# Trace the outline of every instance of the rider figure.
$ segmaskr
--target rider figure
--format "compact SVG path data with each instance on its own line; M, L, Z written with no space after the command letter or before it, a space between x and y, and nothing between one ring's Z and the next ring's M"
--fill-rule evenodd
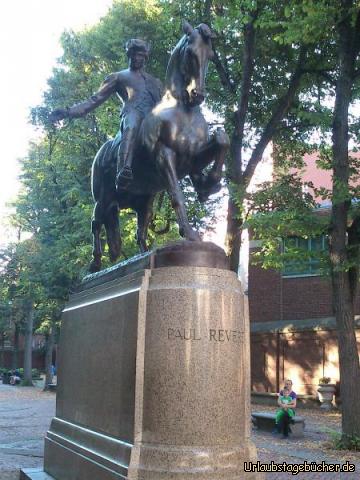
M162 86L160 81L144 71L145 62L149 55L149 46L145 41L138 39L131 39L126 44L126 52L129 59L129 68L109 75L96 93L87 100L66 109L57 109L51 114L51 118L56 121L65 118L73 118L82 117L99 106L115 92L123 101L123 108L120 115L120 129L114 140L114 144L117 154L117 186L123 181L133 180L132 167L133 156L136 143L136 138L143 119L161 99L162 91Z

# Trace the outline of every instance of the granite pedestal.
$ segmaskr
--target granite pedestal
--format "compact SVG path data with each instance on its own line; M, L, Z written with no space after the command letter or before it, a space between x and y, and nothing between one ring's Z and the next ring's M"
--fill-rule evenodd
M89 480L221 480L260 479L260 474L244 472L244 462L256 462L256 450L250 439L250 388L249 327L245 319L243 294L237 276L228 269L224 252L212 244L180 243L137 258L133 261L88 278L79 291L72 296L63 314L58 365L58 385L56 414L46 435L45 446L44 472L22 472L22 479Z

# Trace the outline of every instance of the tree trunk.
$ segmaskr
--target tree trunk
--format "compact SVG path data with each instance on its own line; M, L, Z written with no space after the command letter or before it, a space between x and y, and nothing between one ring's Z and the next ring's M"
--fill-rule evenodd
M31 386L33 385L32 380L32 350L33 332L34 314L34 310L32 305L30 304L27 310L27 316L25 328L25 336L24 359L24 376L23 383L26 385Z
M241 217L241 213L238 207L230 195L228 202L227 224L226 243L226 252L229 258L231 270L238 274L240 259L241 237L242 231L242 227L243 221Z
M5 339L5 333L3 332L1 332L1 334L0 341L1 339L0 348L0 367L4 368L5 366L5 349L4 345Z
M302 76L304 72L303 67L306 59L307 49L302 45L299 53L298 60L286 91L279 101L263 131L257 144L253 150L249 161L243 171L242 168L242 151L245 120L249 98L250 83L252 70L249 66L247 77L243 81L241 98L239 104L239 108L235 115L235 127L232 139L231 152L231 158L228 165L230 174L229 176L231 181L238 186L238 198L234 201L231 197L228 204L228 218L226 239L227 249L227 253L230 258L230 264L233 271L237 272L239 267L241 239L241 229L243 222L241 218L242 213L239 205L243 205L247 188L251 181L255 172L256 168L262 159L265 150L267 146L272 140L281 121L287 114L298 90ZM253 64L253 57L245 49L244 62ZM254 40L251 36L251 29L248 30L249 42L249 52L254 48Z
M339 68L339 74L336 86L336 92L332 131L333 147L333 190L329 248L330 252L331 274L333 291L334 309L337 324L338 334L340 377L340 388L342 403L342 429L345 444L351 435L360 436L360 366L355 333L354 312L354 299L349 270L344 268L350 262L347 241L347 229L350 201L344 194L349 188L349 157L348 112L352 94L355 54L354 47L355 33L351 23L351 9L354 3L350 0L342 0L340 15L341 20L338 24L339 46L338 62Z
M53 352L55 339L55 321L52 321L52 323L49 334L47 338L46 346L45 367L46 374L45 378L44 391L48 390L49 389L48 385L52 383L53 380L52 361Z
M351 297L347 272L334 272L332 275L332 282L334 293L334 303L338 334L339 357L340 377L340 391L342 403L342 430L343 431L345 444L353 434L360 438L360 405L358 400L360 393L360 368L354 324L354 310Z
M15 371L18 367L18 360L19 342L19 338L20 330L19 326L16 322L15 325L13 341L13 347L12 360L12 364L11 368Z

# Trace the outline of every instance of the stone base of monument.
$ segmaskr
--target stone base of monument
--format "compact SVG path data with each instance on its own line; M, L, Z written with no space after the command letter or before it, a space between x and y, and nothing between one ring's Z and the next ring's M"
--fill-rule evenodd
M56 414L46 435L45 446L44 471L22 471L22 479L89 480L218 480L261 479L263 475L245 471L244 462L256 462L256 450L250 439L250 388L249 329L244 311L244 301L241 285L235 274L228 269L224 252L211 243L179 242L86 278L79 292L73 294L63 314L58 365L58 384Z

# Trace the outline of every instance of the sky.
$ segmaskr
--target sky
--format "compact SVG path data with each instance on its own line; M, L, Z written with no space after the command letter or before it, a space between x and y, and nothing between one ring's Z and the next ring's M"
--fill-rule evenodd
M0 104L1 108L0 123L1 152L0 161L0 244L4 242L6 233L5 228L1 224L8 211L6 203L15 197L19 186L17 179L19 172L18 158L26 156L29 140L36 138L36 132L28 123L30 108L41 103L42 94L46 87L46 82L62 52L59 41L62 32L69 29L80 30L97 22L108 10L113 0L3 0L1 4L0 27L0 63L1 67L0 82Z

